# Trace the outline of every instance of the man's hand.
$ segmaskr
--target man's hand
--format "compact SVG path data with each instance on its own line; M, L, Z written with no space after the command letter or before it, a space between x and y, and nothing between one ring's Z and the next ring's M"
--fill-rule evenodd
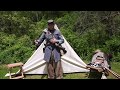
M54 44L55 43L58 41L54 38L49 41Z
M38 45L39 44L38 40L36 40L34 41L35 45Z
M98 72L103 72L104 70L102 68L98 68Z

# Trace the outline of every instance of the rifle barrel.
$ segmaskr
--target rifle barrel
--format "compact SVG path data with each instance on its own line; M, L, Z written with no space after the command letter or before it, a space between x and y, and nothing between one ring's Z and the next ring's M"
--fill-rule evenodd
M113 71L105 67L105 69L107 69L110 73L114 75L115 77L120 78L120 75Z

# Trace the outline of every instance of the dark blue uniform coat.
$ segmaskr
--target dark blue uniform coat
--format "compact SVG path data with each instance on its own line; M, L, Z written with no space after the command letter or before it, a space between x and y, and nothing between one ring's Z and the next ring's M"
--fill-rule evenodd
M57 43L61 44L64 43L64 40L62 36L61 35L60 31L58 30L51 30L51 31L47 29L42 33L42 34L40 38L38 40L40 44L45 40L46 40L46 44L49 43L50 43L49 40L49 38L48 38L51 33L54 37L55 38L57 39ZM60 56L60 49L59 51L58 47L56 47L52 44L50 44L46 46L45 49L44 60L48 62L49 62L50 59L53 52L53 54L55 62L59 61L61 59Z

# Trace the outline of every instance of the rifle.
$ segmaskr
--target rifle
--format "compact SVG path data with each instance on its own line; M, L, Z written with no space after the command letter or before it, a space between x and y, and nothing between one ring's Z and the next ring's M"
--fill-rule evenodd
M56 45L54 46L60 49L60 51L61 55L65 54L67 52L64 47L63 47L57 43L53 44ZM49 41L54 38L53 34L49 34L48 36L47 34L47 40ZM36 50L40 45L39 41L37 45L35 42L36 41L37 41L36 39L34 42L35 47L36 45ZM46 48L46 46L49 44L44 44ZM45 47L44 49L43 47L43 53L44 51Z
M57 43L53 44L56 45L54 46L59 48L62 55L66 53L67 52L64 47L63 47ZM49 41L54 38L53 34L49 34L47 38L48 40ZM63 52L62 53L62 51L63 51Z
M99 72L103 72L104 71L103 68L99 67L95 67L88 65L85 67L88 68L96 70Z
M67 52L64 47L63 47L60 45L56 43L55 42L55 46L59 48L59 49L63 51L63 54L67 53ZM61 51L61 53L62 53L62 52Z
M120 75L106 67L104 67L107 71L117 78L120 79Z
M102 66L101 68L99 67L95 67L88 65L85 67L88 68L96 70L99 72L105 72L106 69L107 71L108 72L112 74L112 75L119 79L120 79L120 75L106 67ZM104 69L105 69L105 70L104 71Z

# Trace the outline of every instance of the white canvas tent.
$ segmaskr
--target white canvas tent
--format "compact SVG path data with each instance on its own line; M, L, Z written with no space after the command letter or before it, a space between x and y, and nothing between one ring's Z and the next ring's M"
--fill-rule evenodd
M64 43L62 45L67 51L67 53L61 57L61 60L63 69L63 73L67 73L80 72L89 72L89 70L85 69L86 65L76 53L69 44L66 40L63 35L62 36L64 39ZM43 50L44 45L45 41L44 41L33 54L24 65L23 68L24 74L47 74L46 64L45 60L43 60L44 55ZM56 24L55 27L58 31L59 30Z

